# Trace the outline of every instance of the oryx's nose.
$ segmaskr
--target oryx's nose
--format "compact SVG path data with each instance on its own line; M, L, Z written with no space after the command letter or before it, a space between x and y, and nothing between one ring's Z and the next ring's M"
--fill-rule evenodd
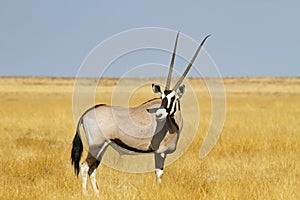
M156 111L156 118L158 119L162 119L166 117L167 115L166 109L162 107L160 108Z
M156 113L156 117L159 118L162 116L162 113Z

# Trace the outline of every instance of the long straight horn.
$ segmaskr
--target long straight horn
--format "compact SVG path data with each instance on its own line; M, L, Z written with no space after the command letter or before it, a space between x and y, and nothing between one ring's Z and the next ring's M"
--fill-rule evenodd
M190 62L183 74L177 82L173 89L174 91L178 89L178 88L182 82L183 80L186 76L194 62L199 53L201 49L201 48L205 42L207 38L211 36L212 35L207 35L203 40L199 46Z
M165 90L169 90L170 86L170 85L172 74L174 63L174 61L176 56L177 42L178 42L179 30L176 37L176 39L173 52L171 61L169 70L166 84L165 89Z

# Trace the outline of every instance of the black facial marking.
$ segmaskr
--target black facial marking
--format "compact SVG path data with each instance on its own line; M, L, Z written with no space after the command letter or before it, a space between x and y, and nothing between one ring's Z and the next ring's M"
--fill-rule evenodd
M174 113L175 114L177 109L175 108L177 107L175 103L174 108L174 109L173 113L170 113L170 117L174 117Z
M168 101L167 97L166 99L165 97L162 101L161 106L162 107L166 109L167 109Z
M175 96L174 95L171 99L170 106L170 111L173 105L175 100Z
M175 100L175 96L171 97L169 105L169 107L167 107L168 105L168 98L166 97L163 99L162 100L161 107L165 108L168 114L170 114L170 112L173 106ZM164 93L166 96L172 92L172 90L168 90L164 91Z
M166 95L170 94L172 91L173 90L165 90L164 93Z
M175 99L175 96L173 96L170 100L169 107L167 107L167 103L164 107L167 111L169 115L173 113L170 113L172 109ZM165 99L168 101L168 100L166 97Z
M114 138L116 139L111 139L112 143L113 142L119 146L127 150L139 153L149 153L154 151L152 149L144 150L138 149L130 146L126 144L122 141L120 139Z

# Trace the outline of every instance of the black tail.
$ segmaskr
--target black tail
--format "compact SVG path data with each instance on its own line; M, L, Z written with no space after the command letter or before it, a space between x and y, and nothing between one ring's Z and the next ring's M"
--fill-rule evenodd
M74 166L74 170L77 176L78 176L80 169L79 164L82 154L83 150L83 146L82 141L80 137L80 126L82 122L82 119L80 119L78 123L75 136L73 140L73 144L71 153L72 165Z

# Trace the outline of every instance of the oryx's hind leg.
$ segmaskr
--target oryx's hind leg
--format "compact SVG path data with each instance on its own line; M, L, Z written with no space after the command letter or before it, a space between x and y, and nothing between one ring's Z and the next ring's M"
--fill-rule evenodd
M88 172L89 168L87 163L86 161L82 163L81 166L81 170L82 182L82 186L83 194L86 195L87 195L87 180Z
M161 178L163 174L164 163L166 158L166 154L164 153L154 153L155 155L155 170L158 184L159 183L161 183Z
M96 169L99 165L102 159L104 153L108 146L109 142L106 142L102 145L94 145L89 147L89 152L85 162L81 165L87 168L84 168L85 171L82 170L82 179L83 193L87 193L86 191L87 179L87 175L89 175L92 186L93 189L96 194L99 194L99 192L96 180Z

